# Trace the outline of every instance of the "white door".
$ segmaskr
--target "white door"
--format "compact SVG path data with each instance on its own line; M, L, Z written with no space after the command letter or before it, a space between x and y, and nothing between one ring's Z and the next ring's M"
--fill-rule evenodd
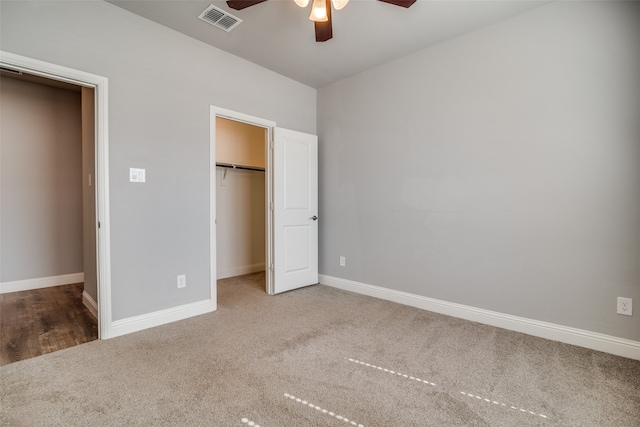
M273 176L273 239L273 267L274 271L272 291L275 294L318 283L318 249L317 136L279 128L274 128Z

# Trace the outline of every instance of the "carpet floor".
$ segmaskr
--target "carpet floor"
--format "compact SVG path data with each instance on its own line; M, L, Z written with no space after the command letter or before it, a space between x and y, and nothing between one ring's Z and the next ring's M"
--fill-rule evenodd
M219 281L217 312L108 340L93 342L0 367L0 426L10 426L474 426L640 426L640 362L484 325L318 285L275 296L265 295L263 272Z

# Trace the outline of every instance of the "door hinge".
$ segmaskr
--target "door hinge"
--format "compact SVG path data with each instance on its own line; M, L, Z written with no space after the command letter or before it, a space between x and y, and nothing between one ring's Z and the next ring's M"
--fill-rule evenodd
M272 202L270 202L270 210L273 211L274 211L274 203Z
M272 149L273 151L274 147L274 141L275 140L271 139L269 145L270 149Z
M98 228L101 228L101 224L99 220L98 223Z
M269 269L270 271L274 271L274 264L270 264Z

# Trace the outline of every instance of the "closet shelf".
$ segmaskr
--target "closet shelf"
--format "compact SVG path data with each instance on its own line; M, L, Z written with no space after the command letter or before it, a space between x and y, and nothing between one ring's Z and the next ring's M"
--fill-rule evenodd
M243 170L260 171L265 171L265 167L250 166L238 165L234 164L217 162L216 166L227 168Z

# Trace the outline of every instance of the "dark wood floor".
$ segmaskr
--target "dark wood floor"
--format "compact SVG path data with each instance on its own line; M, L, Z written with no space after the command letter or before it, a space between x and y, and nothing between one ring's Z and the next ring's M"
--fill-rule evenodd
M97 321L82 302L83 283L26 291L0 294L0 366L85 343L97 339L98 335Z

